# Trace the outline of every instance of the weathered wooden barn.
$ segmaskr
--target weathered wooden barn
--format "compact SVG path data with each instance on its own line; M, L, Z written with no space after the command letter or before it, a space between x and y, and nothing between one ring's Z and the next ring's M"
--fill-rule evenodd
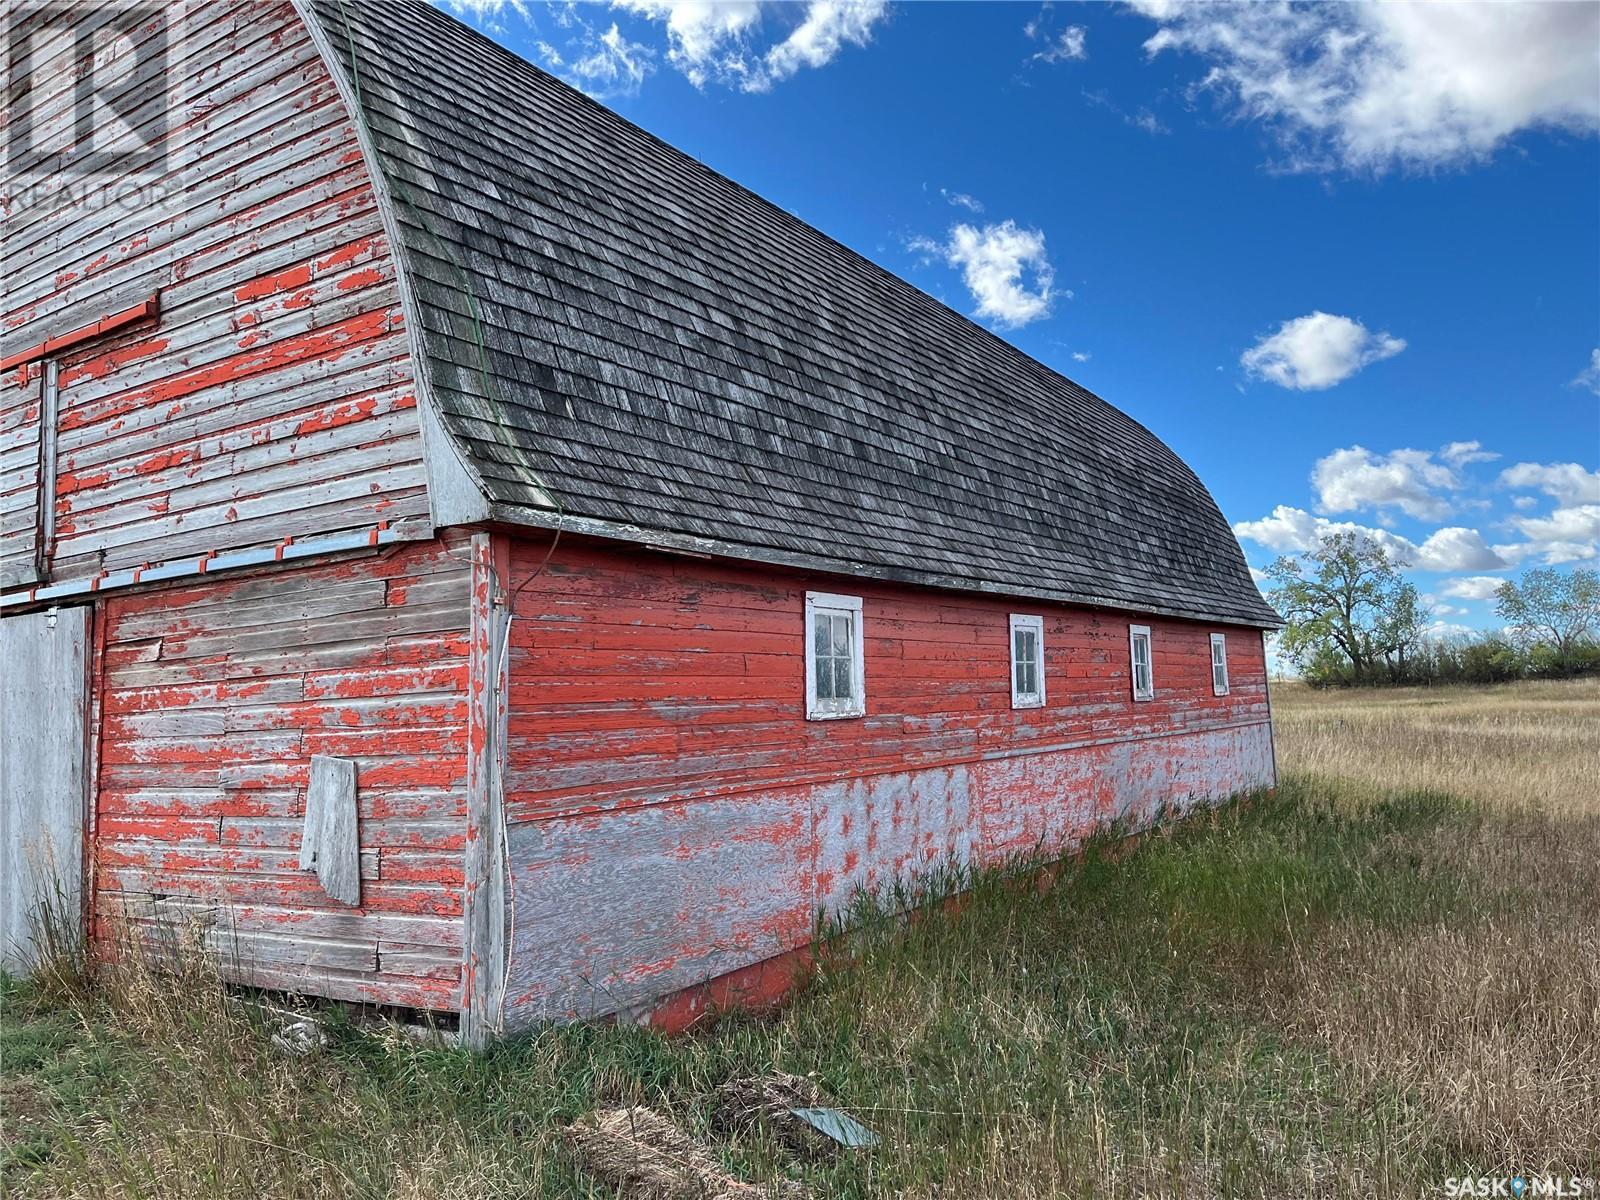
M946 860L981 863L1274 782L1262 631L1276 624L1205 486L1156 436L1108 404L885 271L425 4L213 2L182 7L13 8L0 429L3 559L5 937L9 965L26 967L29 917L54 875L96 939L185 922L206 923L240 979L338 997L459 1012L474 1039L548 1018L610 1014L675 1020L775 979L763 966L807 944L819 909Z

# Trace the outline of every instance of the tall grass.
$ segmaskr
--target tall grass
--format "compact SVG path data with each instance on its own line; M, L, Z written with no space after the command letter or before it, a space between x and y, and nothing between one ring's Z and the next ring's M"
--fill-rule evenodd
M864 911L850 948L776 1018L735 1017L676 1040L637 1028L582 1026L544 1030L477 1055L335 1017L327 1050L293 1057L272 1046L273 1013L230 997L195 955L177 981L137 958L90 990L50 995L10 986L1 1038L7 1184L17 1195L107 1197L354 1197L611 1196L580 1171L558 1130L597 1105L645 1103L666 1111L717 1148L734 1172L751 1180L804 1179L817 1197L1416 1195L1439 1190L1446 1176L1523 1170L1600 1175L1600 903L1593 871L1600 829L1532 722L1525 752L1500 752L1502 783L1490 802L1458 794L1485 769L1449 776L1447 753L1432 787L1384 787L1381 762L1401 761L1450 722L1494 722L1477 693L1461 693L1455 717L1399 698L1387 720L1364 714L1339 759L1325 726L1351 697L1289 693L1278 700L1285 782L1278 793L1160 828L1125 855L1102 845L1051 882L979 873L963 906L909 923ZM801 1162L758 1134L725 1140L713 1133L708 1096L725 1079L774 1069L816 1076L828 1094L885 1138L879 1150ZM1575 688L1508 696L1515 705L1572 705L1594 716L1600 697ZM1588 747L1557 741L1572 772Z
M1273 685L1280 762L1288 772L1340 781L1376 797L1404 790L1431 789L1477 801L1492 808L1557 813L1588 827L1600 814L1600 677L1562 682L1527 682L1488 687L1317 690L1295 683Z

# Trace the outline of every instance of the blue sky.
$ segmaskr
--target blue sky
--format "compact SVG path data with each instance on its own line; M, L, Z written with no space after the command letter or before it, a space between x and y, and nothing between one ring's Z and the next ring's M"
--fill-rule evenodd
M1600 511L1600 3L1233 7L1144 0L1132 5L637 0L573 5L464 0L448 6L511 48L986 325L1141 420L1185 457L1213 492L1255 567L1307 544L1326 523L1360 525L1412 562L1415 581L1434 601L1441 629L1493 627L1491 588L1530 565L1596 565Z

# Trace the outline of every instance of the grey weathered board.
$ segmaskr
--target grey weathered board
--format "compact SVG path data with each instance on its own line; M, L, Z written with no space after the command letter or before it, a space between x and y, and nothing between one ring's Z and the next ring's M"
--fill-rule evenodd
M357 804L357 773L355 760L323 755L312 755L304 827L299 863L301 870L314 870L325 892L332 898L353 906L360 905L361 875Z
M90 609L81 607L0 618L0 801L0 967L11 974L25 974L34 966L35 933L43 905L75 924L81 921L88 681L87 661Z

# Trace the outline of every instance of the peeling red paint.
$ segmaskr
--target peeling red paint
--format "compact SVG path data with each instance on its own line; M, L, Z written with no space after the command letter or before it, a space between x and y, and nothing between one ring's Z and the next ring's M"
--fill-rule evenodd
M110 472L105 471L80 474L68 471L59 474L56 483L56 493L58 497L64 497L81 490L100 486L108 482L111 477Z
M177 48L199 57L172 65L200 79L252 78L260 81L190 114L167 134L176 148L208 146L240 113L301 131L294 137L218 141L214 169L227 186L204 186L191 207L167 213L114 214L85 237L35 246L0 308L9 342L28 344L23 356L50 351L61 362L61 445L77 462L63 462L52 579L63 582L210 550L272 542L299 533L308 518L322 532L364 528L427 513L419 422L394 418L415 411L410 362L393 262L356 132L302 22L281 7L216 9L218 28ZM37 406L38 365L21 362L4 399L7 421L0 424L0 455L15 457L30 426L14 422L18 405ZM105 298L136 296L158 284L162 290L128 309L107 313ZM59 103L57 72L43 74L33 102ZM339 437L342 428L364 418L383 422L367 439ZM230 492L215 485L225 476L235 482Z
M1271 780L1264 660L1258 632L1230 630L1231 695L1211 694L1208 626L743 565L673 559L565 536L552 556L546 539L516 542L506 589L514 598L505 784L510 866L517 905L542 917L512 948L508 1008L519 1020L650 1009L661 996L715 978L657 1007L655 1019L672 1028L741 997L765 1004L790 986L785 954L804 956L817 910L839 911L858 887L872 890L955 861L994 862L1044 846L1067 847L1113 817L1148 822L1157 804L1183 805ZM868 712L862 719L820 722L804 718L804 603L808 588L862 596ZM1009 615L1016 611L1043 617L1048 704L1040 710L1011 707ZM1128 678L1127 627L1131 619L1154 628L1157 699L1134 703Z
M240 975L273 986L300 986L378 1001L453 1008L460 976L467 666L468 565L458 541L415 544L390 555L321 566L286 568L102 601L106 647L99 660L101 770L95 804L96 936L104 939L125 908L138 913L158 893L171 905L224 905L245 942L278 928L296 928L298 941ZM328 898L297 862L310 755L317 752L352 757L357 761L363 872L362 905L350 911ZM334 943L373 965L333 982L303 978L303 962ZM339 616L284 618L325 608L353 584L369 600ZM427 649L416 661L391 662L393 646L409 640ZM402 967L384 968L385 947L392 947Z
M167 450L136 463L133 468L136 474L152 474L199 459L198 447L191 446Z
M341 291L352 291L384 281L385 276L384 272L374 267L353 272L338 281L336 287Z
M368 418L374 413L377 403L376 398L368 397L324 409L301 421L296 427L296 433L302 435L324 429L335 428Z
M291 268L253 280L237 288L234 293L235 300L245 302L303 286L311 281L312 273L312 263L301 263Z

